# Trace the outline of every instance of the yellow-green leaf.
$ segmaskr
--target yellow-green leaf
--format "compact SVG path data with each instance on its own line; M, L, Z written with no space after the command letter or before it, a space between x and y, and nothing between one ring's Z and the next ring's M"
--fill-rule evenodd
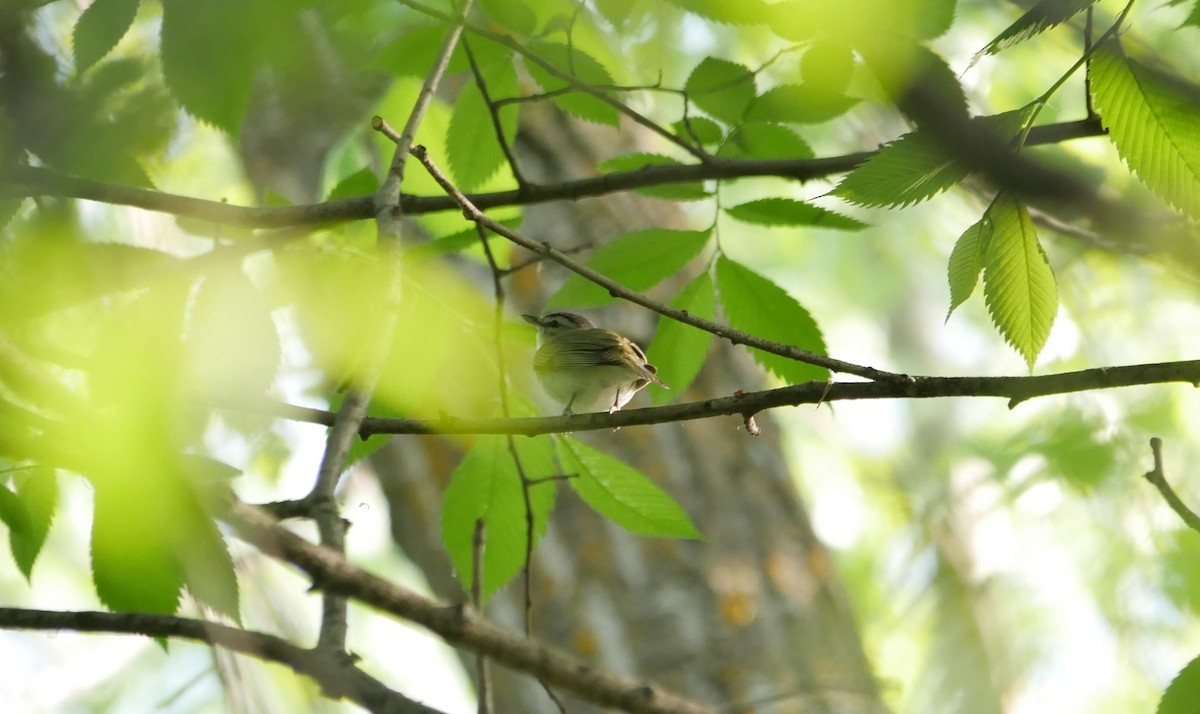
M984 296L992 320L1003 336L1024 357L1031 370L1047 339L1058 308L1057 288L1051 266L1038 240L1027 210L1019 198L1006 192L997 196L986 215L992 226L992 233L984 258Z

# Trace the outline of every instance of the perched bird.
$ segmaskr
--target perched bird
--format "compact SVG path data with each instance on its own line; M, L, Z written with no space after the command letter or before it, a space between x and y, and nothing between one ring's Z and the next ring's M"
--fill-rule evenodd
M524 319L537 327L539 334L539 347L534 357L534 370L545 392L565 407L564 415L580 412L607 411L612 414L627 404L637 392L651 382L667 388L657 376L657 368L650 364L641 348L629 339L613 331L597 327L585 317L571 312L552 312L543 316L523 315Z

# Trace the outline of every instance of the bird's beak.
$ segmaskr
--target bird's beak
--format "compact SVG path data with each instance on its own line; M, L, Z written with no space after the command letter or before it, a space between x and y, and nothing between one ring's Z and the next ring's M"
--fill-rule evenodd
M521 314L522 318L526 321L535 326L540 326L540 318L536 316L527 314Z

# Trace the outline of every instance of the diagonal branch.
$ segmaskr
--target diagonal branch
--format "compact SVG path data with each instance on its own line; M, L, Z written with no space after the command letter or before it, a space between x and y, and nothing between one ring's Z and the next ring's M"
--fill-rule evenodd
M0 629L62 631L135 634L158 638L179 638L202 642L270 662L282 663L298 674L313 679L320 687L323 694L332 699L349 699L371 712L402 714L442 714L439 711L414 701L394 691L356 667L342 660L331 658L328 653L299 647L277 636L206 621L166 615L88 611L48 611L0 607Z
M1154 465L1152 469L1143 475L1146 480L1156 487L1168 505L1183 521L1187 526L1200 533L1200 517L1184 503L1167 481L1163 467L1162 450L1162 440L1155 436L1150 441Z

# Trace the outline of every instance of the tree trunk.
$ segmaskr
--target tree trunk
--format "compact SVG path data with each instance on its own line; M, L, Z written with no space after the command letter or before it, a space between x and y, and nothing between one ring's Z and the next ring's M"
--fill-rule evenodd
M595 514L564 485L545 538L533 554L532 581L534 636L602 666L665 686L684 695L733 711L884 712L846 597L826 549L817 541L782 457L776 426L766 415L758 417L764 435L752 438L733 417L585 435L586 441L640 468L682 503L706 539L698 542L634 537ZM395 541L425 572L438 595L459 601L463 596L438 540L441 493L460 455L456 444L433 437L395 437L373 460L390 503ZM673 204L623 196L528 208L522 230L562 247L615 236L650 225L679 223ZM593 173L599 146L617 144L615 136L544 110L522 125L521 157L532 181L549 182ZM741 351L722 343L712 348L706 368L684 399L727 394L759 385L762 375ZM494 668L496 712L556 712L540 685L529 677ZM523 619L523 594L519 578L491 599L486 614L520 632ZM518 307L535 312L555 271L548 268L520 276L513 287ZM642 311L619 305L605 324L638 336L637 322L617 319L616 312L633 317ZM569 713L595 711L595 707L567 699Z

